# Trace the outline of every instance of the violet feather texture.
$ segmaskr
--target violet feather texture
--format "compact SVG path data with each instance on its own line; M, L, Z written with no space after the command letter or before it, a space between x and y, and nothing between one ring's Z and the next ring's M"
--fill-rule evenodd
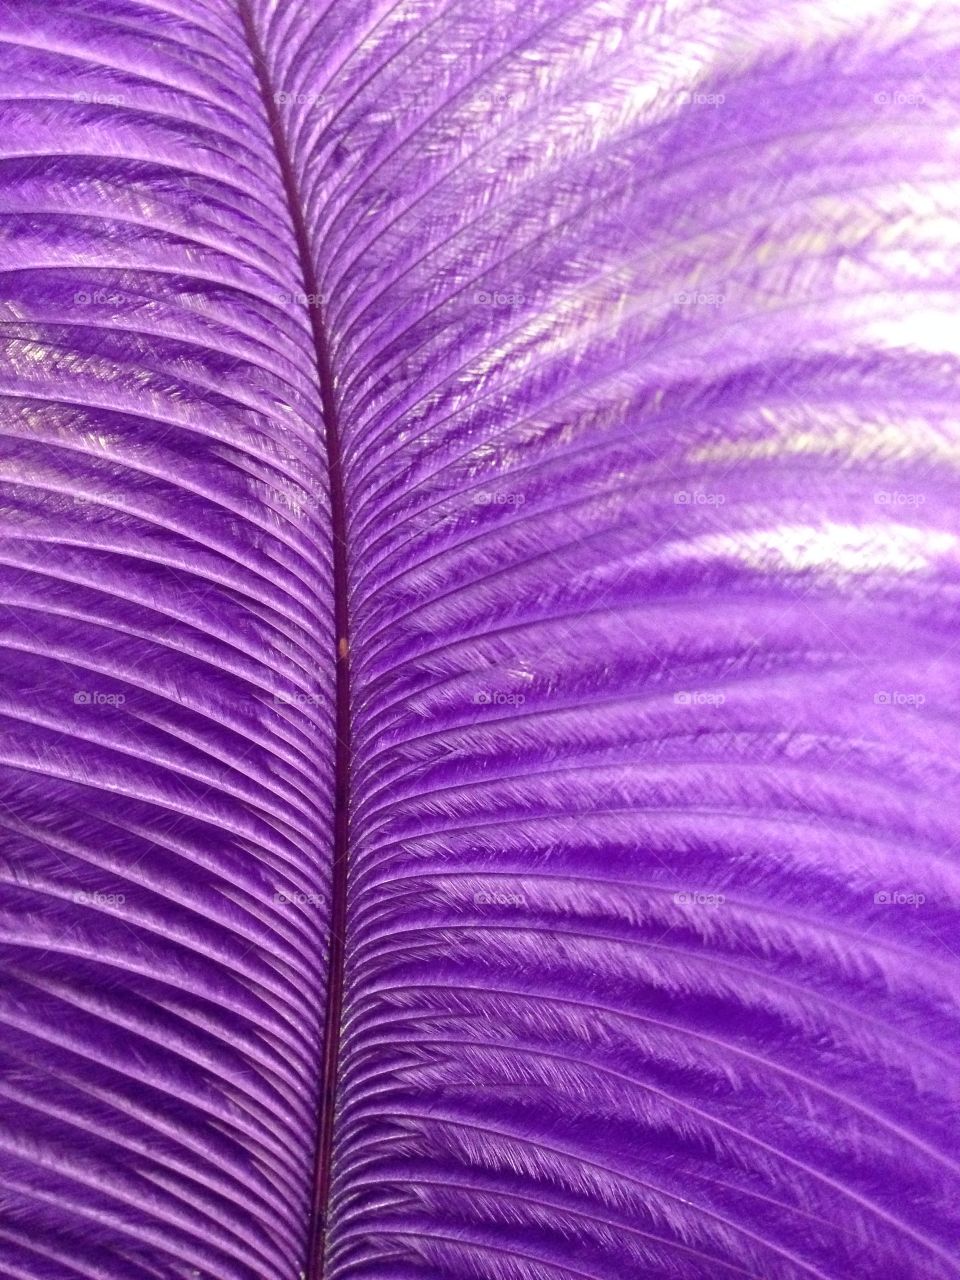
M17 0L0 6L0 1192L0 1280L947 1280L960 1274L960 1054L957 303L960 13L952 3L724 0Z

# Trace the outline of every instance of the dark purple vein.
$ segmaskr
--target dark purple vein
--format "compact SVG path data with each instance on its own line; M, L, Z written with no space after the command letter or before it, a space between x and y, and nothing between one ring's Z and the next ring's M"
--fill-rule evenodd
M346 918L349 781L351 756L348 585L345 504L338 410L329 346L323 320L319 288L298 183L263 50L248 0L238 0L238 9L252 57L274 145L295 236L315 351L327 454L331 516L335 638L335 805L330 917L329 964L323 1032L323 1062L321 1067L314 1185L307 1254L307 1280L322 1280L330 1182L344 978L344 941Z

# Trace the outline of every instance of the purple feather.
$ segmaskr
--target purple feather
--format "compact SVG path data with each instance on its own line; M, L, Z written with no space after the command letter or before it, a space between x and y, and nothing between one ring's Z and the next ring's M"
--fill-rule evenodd
M20 0L2 9L0 216L0 1280L947 1280L960 1274L958 650L956 235L959 23L947 4L654 4L647 0L338 0Z

